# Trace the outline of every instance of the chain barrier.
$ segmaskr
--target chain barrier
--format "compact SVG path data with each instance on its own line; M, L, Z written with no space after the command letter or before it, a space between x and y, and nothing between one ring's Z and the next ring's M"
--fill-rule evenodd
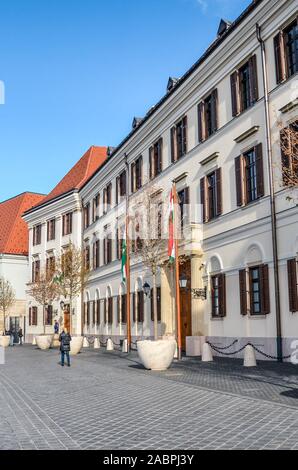
M206 343L216 352L225 356L232 356L237 354L241 352L245 349L247 345L246 345L238 350L230 353L223 352L223 350L219 349L211 343L209 342ZM228 349L227 347L226 349Z
M272 356L263 352L257 348L257 347L250 343L247 344L251 346L252 346L256 352L257 352L265 357L269 358L270 359L278 360L279 358L275 356ZM281 357L281 359L286 360L291 358L293 356L291 355L287 355L289 356L285 356Z
M89 345L94 345L95 339L95 337L86 337L87 341L88 341Z
M222 351L226 350L230 348L239 342L238 338L237 341L236 339L233 343L226 347L220 347L216 346L217 349L221 351ZM211 343L207 343L210 345L211 347Z
M229 347L224 348L220 348L216 346L209 342L206 343L216 352L225 356L232 356L237 354L243 351L247 346L251 346L254 350L263 356L269 359L275 360L281 359L278 357L270 355L265 353L256 347L256 346L249 342L244 346L238 350L230 353L227 353L223 352L223 351L228 349L234 345L239 341L237 339L236 341L232 343ZM287 356L282 356L284 357L280 358L284 360L290 359L293 356L289 355Z

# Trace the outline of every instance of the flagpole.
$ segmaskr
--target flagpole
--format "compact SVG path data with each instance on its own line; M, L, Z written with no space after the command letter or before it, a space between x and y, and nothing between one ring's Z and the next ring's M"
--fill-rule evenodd
M174 220L174 232L175 254L175 275L176 297L176 304L177 326L177 332L178 354L178 360L180 361L182 358L182 340L181 317L181 311L180 288L180 277L179 254L179 245L177 235L178 234L177 227L177 222L178 218L177 217L178 197L175 183L173 183L173 189L174 209L175 213Z
M127 295L126 295L127 329L127 352L129 353L131 350L131 316L130 293L131 286L130 277L130 249L129 226L129 180L130 182L129 173L129 165L127 159L127 154L125 154L126 170L127 177L126 200L126 246L127 251L126 270L126 291Z

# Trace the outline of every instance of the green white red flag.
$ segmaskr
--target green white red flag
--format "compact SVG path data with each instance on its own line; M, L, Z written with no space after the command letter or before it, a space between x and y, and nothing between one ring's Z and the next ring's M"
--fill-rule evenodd
M175 261L176 257L176 249L174 233L175 221L175 205L174 188L172 188L170 196L170 203L169 224L169 235L168 248L169 262L172 263Z
M122 241L122 280L125 284L126 283L127 277L127 245L126 234L126 230Z

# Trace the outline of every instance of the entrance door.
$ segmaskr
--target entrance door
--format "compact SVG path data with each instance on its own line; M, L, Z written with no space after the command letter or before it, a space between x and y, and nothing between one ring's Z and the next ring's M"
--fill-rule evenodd
M182 342L182 350L186 352L186 337L187 337L192 335L191 312L191 293L183 289L182 288L180 293L181 307L181 320Z
M70 334L70 306L68 305L66 305L64 311L64 328L66 328Z
M180 289L181 314L181 323L182 345L182 350L186 352L186 337L192 336L192 325L191 308L192 298L191 291L188 289ZM180 274L186 277L188 286L190 289L191 283L191 264L190 259L181 265L180 270Z
M10 317L10 331L12 331L14 335L14 344L18 344L19 342L19 338L18 333L20 326L20 318L18 317Z

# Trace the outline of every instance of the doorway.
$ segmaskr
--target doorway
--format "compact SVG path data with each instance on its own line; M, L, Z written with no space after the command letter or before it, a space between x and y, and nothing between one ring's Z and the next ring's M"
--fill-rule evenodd
M65 305L64 312L64 328L66 328L70 334L70 307L69 305Z
M186 337L192 336L192 307L191 309L192 301L191 289L185 289L181 288L180 291L181 315L181 326L182 346L182 350L186 352ZM188 260L180 266L180 274L187 278L187 286L190 287L191 285L191 260Z
M20 326L20 318L18 317L10 317L10 331L13 332L14 340L14 344L18 344L19 342L19 338L18 333Z

